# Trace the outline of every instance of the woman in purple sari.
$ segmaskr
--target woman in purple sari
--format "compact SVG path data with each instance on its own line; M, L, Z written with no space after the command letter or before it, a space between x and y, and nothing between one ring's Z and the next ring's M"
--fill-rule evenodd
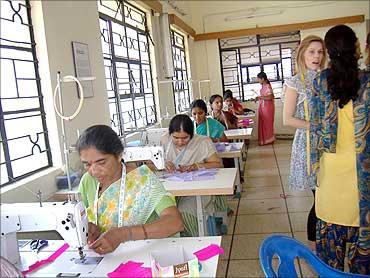
M266 73L260 72L257 76L257 80L262 86L260 92L260 96L256 97L259 101L258 114L258 139L259 145L265 145L273 143L275 141L274 128L274 115L275 111L273 90L267 77Z

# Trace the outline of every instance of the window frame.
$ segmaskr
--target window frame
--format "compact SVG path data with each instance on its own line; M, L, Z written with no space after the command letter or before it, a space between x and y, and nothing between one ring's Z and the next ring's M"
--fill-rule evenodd
M299 36L299 40L295 39L285 41L266 43L261 43L261 35L242 37L240 38L247 38L250 40L244 45L226 47L222 47L220 38L218 41L220 57L220 62L222 81L222 86L224 91L233 86L238 87L238 92L232 94L237 97L242 101L247 101L245 94L244 86L252 84L254 85L258 84L258 81L251 81L251 77L249 74L249 69L255 67L259 66L260 71L264 71L265 66L270 65L276 65L276 73L277 79L270 79L271 84L281 82L282 86L284 82L284 70L282 65L284 59L290 59L291 63L291 75L294 75L294 57L292 54L290 58L283 57L282 53L283 45L291 43L297 43L297 48L300 42L300 31L291 32ZM279 48L279 60L263 61L263 58L261 54L261 48L263 47L277 45ZM258 62L256 62L249 64L242 63L241 50L256 47L258 52ZM222 52L231 52L235 51L236 62L234 66L224 66L222 59ZM237 80L232 84L225 85L225 77L224 70L228 69L232 69L236 70L237 76ZM282 36L286 34L277 34L270 37ZM246 76L243 75L243 68L246 72ZM274 96L277 99L282 98ZM235 40L239 38L231 38Z
M106 80L110 79L114 93L114 97L110 97L107 94L109 105L111 100L114 99L116 111L114 115L116 115L118 126L114 126L116 122L111 117L111 123L118 131L119 136L127 135L131 133L135 132L141 128L146 128L156 124L158 120L154 89L152 66L150 48L151 39L147 24L147 13L139 8L126 1L116 1L120 13L123 19L122 21L104 13L99 10L99 23L101 19L108 23L110 57L105 57L103 52L102 55L104 61L110 61L111 71L112 77L105 76ZM139 36L141 35L145 36L148 46L147 50L148 54L148 62L143 63L140 50L138 51L139 55L139 60L134 60L129 57L126 58L117 56L115 54L114 44L112 43L113 37L112 23L114 23L125 29L125 33L127 35L126 28L130 28L136 32L136 37L139 43ZM129 73L129 82L133 82L133 78L132 71L130 71L130 66L135 65L139 66L140 80L140 93L135 93L132 83L130 83L130 94L120 94L118 89L117 62L127 64ZM139 28L130 24L126 23L126 17L124 13L125 6L130 6L144 14L144 21L145 31ZM134 130L128 130L125 126L125 122L123 117L122 102L125 99L131 99L132 109L133 110L127 111L129 117L135 124ZM150 93L145 93L144 88L144 84L143 65L149 67L150 77L149 79L152 86ZM144 107L137 109L135 105L135 98L142 97L144 102ZM153 105L147 107L145 95L151 95L153 101ZM154 122L149 122L148 109L151 109L154 116ZM138 121L145 118L146 124L142 127L138 127ZM145 115L138 119L135 115L144 109ZM126 44L128 46L127 36L124 36ZM127 46L124 48L128 51Z
M11 41L7 39L0 38L2 42L0 45L0 49L10 49L18 51L28 52L32 54L32 60L35 77L33 78L17 78L17 70L15 65L15 61L22 61L22 59L12 58L5 58L1 57L1 59L13 61L13 67L17 91L17 97L8 97L2 98L0 95L0 139L4 154L5 162L0 161L0 165L5 164L7 169L8 181L0 185L1 188L5 186L16 182L53 166L52 156L48 134L45 111L41 86L41 80L39 72L39 68L36 50L36 44L32 21L30 0L24 0L24 3L15 3L25 7L27 16L27 23L23 23L23 17L19 14L21 7L18 11L14 10L13 6L10 4L14 12L12 21L14 22L14 15L17 14L22 19L20 24L28 26L29 33L30 37L28 42ZM16 118L17 119L38 116L41 120L42 132L37 132L37 140L42 133L45 145L45 150L41 150L38 140L34 143L31 139L30 134L28 134L8 139L7 132L5 126L5 121L14 119L14 118L6 119L6 115L19 115L30 112L39 112L39 115L33 115L29 116L25 115ZM38 146L40 153L46 153L47 164L36 169L15 177L11 162L33 156L33 146ZM38 107L36 108L15 110L4 112L3 108L2 99L21 99L24 98L38 98ZM31 154L11 159L10 152L11 152L8 143L9 141L19 139L27 136L33 145L31 149ZM18 86L18 80L34 80L37 88L37 96L20 96L20 92ZM11 45L4 45L3 41L12 43L12 42L30 45L30 47ZM2 17L1 20L10 20ZM29 60L25 60L23 61L32 62ZM13 1L5 1L9 3Z
M176 30L170 27L170 32L173 63L174 71L175 75L172 79L175 81L179 81L182 80L182 82L172 82L173 96L174 101L175 113L183 113L188 111L190 107L192 101L191 86L189 86L189 76L186 51L185 36ZM174 50L178 50L183 53L184 61L184 68L180 68L176 67L175 56L176 58L176 51ZM183 107L181 103L176 103L176 93L178 100L181 92L183 92L187 101L183 109L179 109L179 107ZM175 40L176 36L182 38L183 44L183 48L176 44ZM177 71L181 72L181 79L177 79ZM186 78L184 78L184 73L185 71Z

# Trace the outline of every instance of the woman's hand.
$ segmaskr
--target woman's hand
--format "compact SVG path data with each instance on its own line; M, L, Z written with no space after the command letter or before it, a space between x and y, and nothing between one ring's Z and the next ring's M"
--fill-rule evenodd
M197 163L193 163L193 164L185 166L180 166L180 172L189 172L199 170L198 164Z
M98 226L93 223L89 222L88 225L88 243L89 245L93 243L100 235L100 230Z
M176 166L170 161L166 161L165 164L165 170L170 173L172 173L176 171Z
M118 228L111 228L111 229L101 235L101 237L91 244L90 247L92 249L97 253L101 255L109 253L114 251L119 245L119 244L123 242L126 234L124 229Z

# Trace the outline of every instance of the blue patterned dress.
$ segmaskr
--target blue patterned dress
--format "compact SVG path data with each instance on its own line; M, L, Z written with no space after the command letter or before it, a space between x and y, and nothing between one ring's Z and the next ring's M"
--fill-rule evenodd
M290 168L290 173L288 179L288 185L289 189L294 190L315 189L316 183L316 178L312 175L308 176L307 169L307 148L306 129L302 128L297 128L295 134L292 146ZM302 81L300 73L286 80L284 86L292 88L296 90L298 95L297 100L296 109L294 117L298 119L305 120L304 102L306 98L309 100L311 95L313 80L317 73L316 71L308 70L304 75L305 86Z

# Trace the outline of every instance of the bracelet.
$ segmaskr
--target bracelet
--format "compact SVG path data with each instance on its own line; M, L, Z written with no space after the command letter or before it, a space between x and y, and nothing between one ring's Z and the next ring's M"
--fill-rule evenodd
M146 230L144 226L145 225L141 225L141 226L143 230L144 236L144 240L148 239L147 231Z
M195 165L197 168L198 171L200 168L198 163L195 163Z
M132 241L133 240L133 236L131 227L128 227L128 241Z

